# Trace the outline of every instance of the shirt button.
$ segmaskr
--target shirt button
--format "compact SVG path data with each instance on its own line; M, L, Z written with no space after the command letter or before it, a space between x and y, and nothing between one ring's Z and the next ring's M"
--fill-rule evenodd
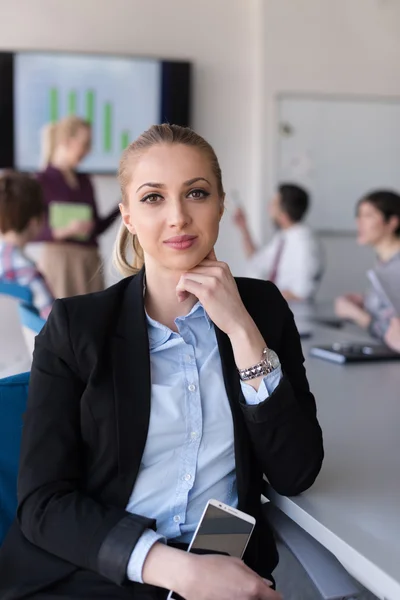
M185 357L187 362L191 362L192 358L190 355L186 355L186 357Z
M197 432L191 432L191 438L192 440L196 440L198 436Z
M184 478L186 481L190 481L191 480L191 476L190 474L186 474L184 477Z
M190 392L194 392L196 390L196 386L192 384L191 383L188 387L188 389Z
M180 522L180 517L179 515L175 515L173 518L174 522L176 523Z

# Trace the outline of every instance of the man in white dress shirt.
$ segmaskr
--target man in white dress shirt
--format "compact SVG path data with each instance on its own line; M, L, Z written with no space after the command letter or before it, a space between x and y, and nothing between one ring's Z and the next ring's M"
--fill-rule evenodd
M261 279L267 279L275 283L287 301L307 301L313 299L323 273L323 264L321 247L316 237L310 228L302 222L309 207L309 198L307 192L296 185L282 184L269 205L269 214L278 230L269 244L261 249L256 248L249 230L244 212L238 207L234 219L242 233L245 252L248 258L248 276Z

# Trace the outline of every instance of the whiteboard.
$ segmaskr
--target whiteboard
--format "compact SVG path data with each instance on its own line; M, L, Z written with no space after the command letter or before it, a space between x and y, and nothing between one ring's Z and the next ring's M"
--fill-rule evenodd
M277 182L292 182L306 187L311 194L311 207L307 222L320 231L351 232L355 230L355 206L358 200L370 191L381 188L400 191L400 99L357 98L332 96L281 95L278 99L277 141Z

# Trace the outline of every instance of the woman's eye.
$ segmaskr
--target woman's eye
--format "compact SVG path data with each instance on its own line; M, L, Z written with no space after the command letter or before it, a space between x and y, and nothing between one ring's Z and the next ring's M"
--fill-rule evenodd
M204 190L200 189L194 189L196 190L192 190L188 195L190 197L197 200L198 199L203 199L209 196L210 194Z
M141 199L141 202L150 204L154 204L158 202L158 201L163 198L158 194L148 194L148 195Z

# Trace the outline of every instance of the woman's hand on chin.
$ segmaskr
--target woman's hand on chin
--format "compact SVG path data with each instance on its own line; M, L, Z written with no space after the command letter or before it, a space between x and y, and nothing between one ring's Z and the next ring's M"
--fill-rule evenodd
M240 297L236 283L227 264L216 259L214 249L208 256L197 266L182 275L177 286L177 296L180 302L184 301L188 296L188 294L192 294L198 298L209 316L216 326L229 336L233 335L239 329L244 329L251 319Z
M242 301L235 281L227 264L216 260L214 249L208 257L197 266L181 276L177 286L177 294L190 293L198 298L212 321L219 329L228 335L231 343L237 368L244 369L256 364L261 360L263 350L267 344ZM249 383L254 389L258 390L262 377L252 379Z

